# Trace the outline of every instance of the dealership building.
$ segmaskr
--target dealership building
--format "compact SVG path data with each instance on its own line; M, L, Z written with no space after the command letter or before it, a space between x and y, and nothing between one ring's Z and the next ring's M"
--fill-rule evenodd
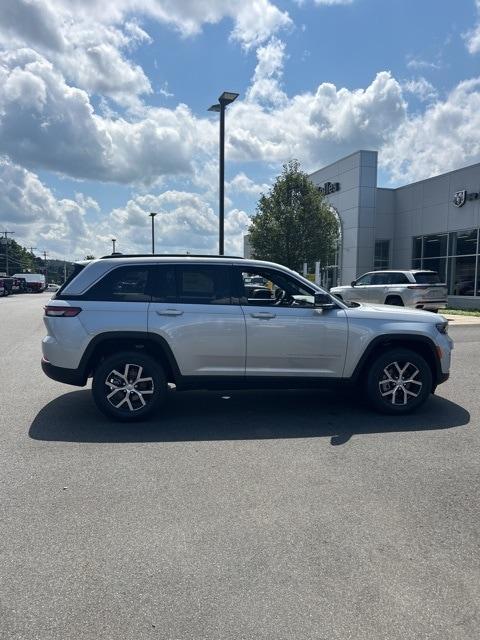
M377 152L360 150L311 174L310 178L326 197L338 218L340 233L339 249L328 265L321 265L321 283L326 287L349 283L367 271L383 269L427 269L437 271L441 279L448 283L449 305L462 308L480 308L480 163L396 188L382 188L377 186ZM245 258L251 255L249 239L246 235L244 247Z
M328 265L321 265L321 283L327 287L349 283L367 271L382 269L430 269L438 272L442 280L448 283L449 305L462 308L480 308L480 163L396 188L377 187L377 152L360 150L312 173L310 177L328 200L339 221L340 235L338 250ZM250 256L251 249L246 235L244 254Z

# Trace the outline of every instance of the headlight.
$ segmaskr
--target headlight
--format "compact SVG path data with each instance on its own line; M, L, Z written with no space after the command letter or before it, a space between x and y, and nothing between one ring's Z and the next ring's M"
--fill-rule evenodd
M448 322L444 322L436 324L436 327L439 332L443 334L448 334Z

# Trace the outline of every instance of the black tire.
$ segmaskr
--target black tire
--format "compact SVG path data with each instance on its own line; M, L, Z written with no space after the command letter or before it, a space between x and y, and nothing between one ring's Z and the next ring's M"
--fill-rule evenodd
M369 364L366 382L366 389L368 398L373 407L380 412L395 415L410 413L424 403L432 392L433 388L432 370L423 357L414 351L403 348L390 350L378 356L374 361ZM398 384L401 379L400 372L405 367L403 376L408 376L409 382L404 378L404 385Z
M153 414L165 400L168 387L165 373L161 364L148 355L134 351L125 351L108 357L99 364L93 375L92 392L97 407L106 415L118 421L125 422L144 420ZM107 396L118 387L118 392L113 394L109 400ZM135 378L141 378L140 382L135 382ZM121 376L113 374L114 370ZM148 378L148 382L143 380Z
M403 299L399 296L388 296L385 302L386 305L400 306L404 306Z

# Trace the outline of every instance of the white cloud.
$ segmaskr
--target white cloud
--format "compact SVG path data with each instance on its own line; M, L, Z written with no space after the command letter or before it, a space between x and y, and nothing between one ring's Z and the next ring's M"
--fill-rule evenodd
M480 0L476 0L477 18L477 23L475 27L471 30L466 33L464 37L468 51L472 54L476 54L480 52Z
M285 102L286 96L281 87L281 80L285 55L285 43L273 37L266 45L257 49L257 63L252 81L247 93L247 100L253 102L262 103L266 105L279 105Z
M215 253L218 249L218 216L200 194L190 192L170 190L158 195L149 194L137 196L128 201L125 206L114 210L110 215L109 225L117 229L116 233L120 243L130 250L145 250L150 238L150 220L147 214L151 211L159 212L155 220L156 236L156 252L168 252ZM250 219L245 212L236 209L227 211L225 218L225 237L227 251L239 251L243 241L243 235L248 227Z
M405 182L421 179L466 165L480 161L480 77L460 83L447 97L445 101L439 101L427 107L423 114L406 119L396 130L381 151L381 163L390 172L393 181Z
M192 171L191 161L195 151L209 148L213 141L210 128L214 125L205 120L200 127L186 106L180 105L173 109L148 109L134 119L117 118L113 119L95 114L86 92L67 85L62 75L44 58L31 50L25 49L0 56L0 153L7 153L14 161L29 167L48 169L77 178L88 178L104 181L154 183L160 176L186 174Z
M258 198L261 193L266 193L269 189L269 185L265 183L263 184L257 184L247 176L243 171L233 176L235 177L226 184L226 191L235 194L242 194L253 197Z
M433 69L437 70L442 68L442 64L439 62L435 62L424 60L420 58L409 55L407 58L407 67L413 69Z
M246 102L232 105L229 127L229 155L238 160L261 160L280 163L293 157L299 158L306 168L316 168L359 148L377 148L383 144L406 118L407 107L400 84L388 71L379 72L367 89L339 89L330 83L322 83L314 93L306 93L295 96L277 108L267 111L258 104Z
M433 85L423 77L420 77L402 82L402 88L407 92L415 95L422 101L426 102L435 100L438 96L438 92Z
M2 11L0 22L10 37L20 38L23 43L40 44L49 48L61 49L63 40L62 30L72 23L80 24L82 29L87 25L112 25L121 23L127 16L133 13L142 16L147 16L157 21L174 27L185 37L199 34L204 24L215 24L226 18L233 20L232 38L248 48L262 43L279 30L292 24L287 12L281 10L269 0L176 0L117 0L110 2L103 0L8 0L9 11Z

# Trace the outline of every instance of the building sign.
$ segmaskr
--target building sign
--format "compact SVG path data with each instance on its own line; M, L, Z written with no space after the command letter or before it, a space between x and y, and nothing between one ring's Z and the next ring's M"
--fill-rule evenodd
M336 182L334 183L330 182L326 182L323 186L319 186L318 189L321 194L325 196L325 195L329 195L334 193L340 190L340 183Z
M465 190L459 190L454 195L453 202L454 206L459 207L463 206L468 199L469 201L478 199L480 196L479 192L471 192L469 193Z

